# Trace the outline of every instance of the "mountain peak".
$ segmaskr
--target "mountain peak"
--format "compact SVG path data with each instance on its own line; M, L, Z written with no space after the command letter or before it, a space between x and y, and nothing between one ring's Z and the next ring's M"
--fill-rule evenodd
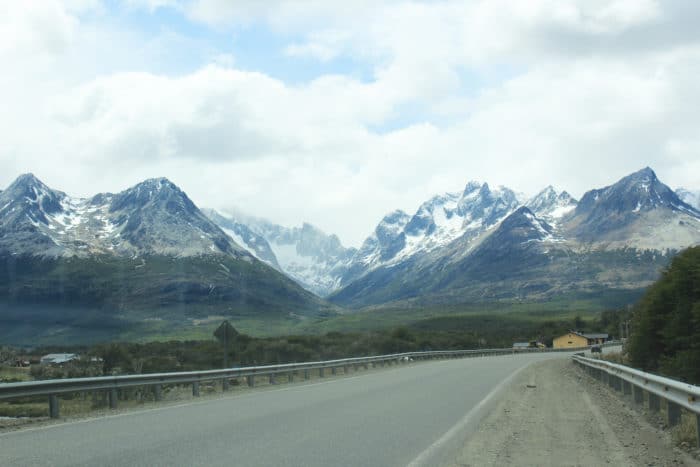
M25 173L17 177L8 188L6 191L10 192L16 190L20 190L25 191L33 187L38 190L47 192L51 189L40 180L32 173Z
M166 178L153 178L145 180L123 191L115 196L110 209L113 211L123 209L127 207L140 208L151 202L160 203L166 203L166 207L174 209L192 212L197 209L194 204L184 192L176 185Z
M632 177L646 178L653 179L657 179L657 177L654 171L648 166L645 167L630 175Z
M596 239L609 232L617 231L631 225L643 216L651 212L666 213L675 212L688 214L696 218L700 217L698 212L684 202L666 185L659 180L651 168L647 167L624 177L612 185L585 193L576 209L575 215L577 231L588 239Z
M26 184L28 183L43 184L33 173L29 172L27 173L21 174L17 177L13 183L14 184Z
M558 199L560 200L569 202L576 203L576 201L567 191L563 191L559 194Z
M486 196L490 195L491 191L489 186L488 183L485 182L481 187L479 192L480 196Z
M15 202L20 203L28 209L33 212L33 219L46 223L45 214L56 212L61 210L61 200L65 198L65 194L51 189L30 172L19 176L7 189L2 192L2 198L6 200L6 203Z
M482 187L482 183L479 183L481 182L474 180L472 180L467 183L463 192L463 195L466 195L475 191L476 190L480 189Z
M153 178L147 179L133 186L131 189L142 190L151 190L157 192L164 190L169 190L178 192L182 192L182 190L170 180L164 177L159 177L157 178Z
M633 212L646 211L663 206L673 209L677 209L684 204L672 190L658 179L654 171L649 166L624 177L614 184L601 189L593 190L586 193L579 204L580 210L585 211L595 208L599 208L612 212Z
M527 207L536 215L551 221L560 218L574 209L576 202L568 193L564 191L558 194L552 185L548 185L536 195L526 202Z

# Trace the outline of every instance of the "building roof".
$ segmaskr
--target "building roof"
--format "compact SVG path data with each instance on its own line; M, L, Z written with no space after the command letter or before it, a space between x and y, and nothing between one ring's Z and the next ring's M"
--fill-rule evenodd
M530 343L528 342L516 342L514 343L513 344L513 348L516 348L525 347L525 348L529 347Z
M566 334L559 337L563 337L569 334L573 334L588 339L607 339L609 338L609 334L605 333L585 333L574 330L571 330Z
M589 339L606 339L610 336L606 333L583 333L579 335L581 335Z
M41 363L64 363L78 358L77 354L67 353L54 353L52 354L48 354L41 357Z

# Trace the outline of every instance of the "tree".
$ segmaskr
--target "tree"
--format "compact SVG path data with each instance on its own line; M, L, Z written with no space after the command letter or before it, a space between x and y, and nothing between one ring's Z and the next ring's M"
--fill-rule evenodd
M700 247L694 247L686 250L674 258L669 268L663 272L661 278L649 288L642 300L635 307L632 324L632 334L629 341L629 352L632 365L648 371L656 371L694 383L700 383Z

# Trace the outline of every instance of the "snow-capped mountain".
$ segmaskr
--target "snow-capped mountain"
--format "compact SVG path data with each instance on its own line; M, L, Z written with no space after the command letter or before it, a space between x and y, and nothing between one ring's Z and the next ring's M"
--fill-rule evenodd
M279 270L282 270L272 249L266 239L261 235L253 231L251 228L229 216L225 216L212 209L203 209L204 214L216 224L239 245L260 260Z
M547 220L552 223L556 223L560 218L569 213L576 207L577 201L565 191L559 193L550 185L526 202L526 205L536 216Z
M165 178L147 180L117 194L102 193L89 198L75 198L47 186L31 174L21 176L0 194L0 321L10 319L22 321L22 317L14 317L15 307L28 307L37 311L31 322L40 330L71 328L72 324L64 321L64 308L99 310L101 317L74 315L80 328L86 321L109 322L117 328L141 326L144 319L158 318L170 325L181 326L200 315L254 316L257 312L285 317L331 312L331 307L284 275L256 259L203 214L182 190Z
M677 188L676 193L681 200L698 210L700 210L700 190L695 190L697 191L690 190L683 188Z
M663 250L668 249L677 250L697 243L700 238L700 212L681 200L674 191L660 181L652 169L647 167L621 179L615 184L599 189L592 190L584 194L574 211L563 219L569 237L585 244L594 244L607 249L630 248Z
M483 230L477 235L471 235L468 229L447 244L423 254L416 254L394 262L388 261L367 271L330 297L336 303L353 306L363 306L406 300L424 303L457 303L483 300L520 299L543 299L561 294L589 294L618 296L641 290L655 279L674 253L685 247L700 244L700 212L679 199L677 195L659 180L651 169L645 168L622 179L613 185L587 192L578 204L566 192L560 193L549 187L527 202L528 206L510 210L490 228ZM430 224L433 205L444 206L448 197L436 197L419 210L419 232L437 232L437 223Z
M149 179L117 194L102 193L87 199L73 198L60 191L52 190L31 174L21 176L0 195L0 252L51 257L87 256L97 254L114 254L124 256L147 254L161 254L179 256L188 256L214 253L242 257L249 255L203 215L185 193L167 179Z
M488 184L470 181L462 192L447 193L433 197L421 205L412 217L401 211L396 211L384 217L371 236L367 238L353 260L353 264L342 283L347 284L368 272L379 267L393 265L409 259L417 255L430 253L445 247L459 238L475 239L498 223L522 203L513 191L504 186L492 191Z
M301 227L288 228L270 222L266 220L238 213L231 215L225 215L212 210L206 211L211 218L245 248L257 257L286 274L307 289L321 296L326 296L338 288L342 276L346 273L356 249L344 247L336 235L329 235L308 223L303 223ZM243 235L246 230L253 235Z

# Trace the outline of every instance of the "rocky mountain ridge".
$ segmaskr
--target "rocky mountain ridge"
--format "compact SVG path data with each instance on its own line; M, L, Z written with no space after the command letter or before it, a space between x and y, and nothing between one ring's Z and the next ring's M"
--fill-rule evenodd
M700 190L690 190L683 188L678 188L675 192L682 201L696 209L700 210Z
M17 178L0 196L0 254L25 255L52 257L88 256L99 254L110 254L122 256L136 256L146 254L158 254L178 256L189 256L207 254L223 254L250 260L251 256L202 213L182 190L165 178L147 180L117 194L103 193L84 199L71 197L60 191L51 189L31 174L24 174Z
M103 193L83 200L52 189L30 174L24 174L0 194L0 338L14 338L18 333L33 336L49 333L54 338L79 335L86 328L111 338L122 332L156 332L189 328L211 315L265 322L272 320L295 322L311 316L325 316L336 312L333 307L248 252L201 212L183 191L167 179L149 179L117 194Z
M286 274L307 289L322 297L328 295L337 289L355 254L356 249L344 247L336 235L329 235L308 223L303 223L301 227L285 227L260 218L245 215L239 212L232 214L223 214L213 210L206 210L207 215L253 255Z
M393 301L416 299L453 302L510 299L543 299L557 294L589 293L595 290L626 290L641 289L653 281L671 256L680 249L700 243L700 212L684 202L671 190L659 180L651 168L644 168L607 187L588 191L578 203L565 192L559 193L549 187L525 203L527 207L512 204L491 227L474 234L467 229L459 236L440 248L411 255L393 263L380 265L353 279L331 297L331 301L348 306L374 305Z

